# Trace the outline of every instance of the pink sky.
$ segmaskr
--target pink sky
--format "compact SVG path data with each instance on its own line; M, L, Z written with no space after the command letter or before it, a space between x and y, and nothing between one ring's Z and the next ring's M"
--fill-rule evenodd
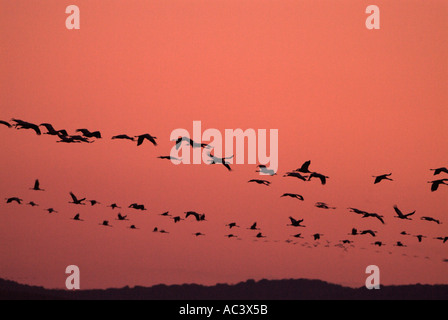
M368 31L365 26L367 2L357 0L337 1L269 1L265 0L171 1L71 1L81 9L81 30L66 30L65 2L50 0L37 2L0 0L0 33L1 121L16 118L39 124L46 121L73 134L78 127L101 131L104 139L91 144L69 145L55 143L55 138L0 126L0 199L15 196L41 204L39 208L0 203L0 277L53 288L64 288L66 266L73 264L80 266L82 289L141 285L195 283L205 284L232 283L253 279L313 278L356 287L364 286L366 266L373 264L380 266L382 284L448 283L447 245L431 238L448 235L447 186L431 194L427 181L434 179L429 169L448 165L447 138L448 58L448 3L444 1L376 1L381 11L381 29ZM257 177L255 165L235 165L231 173L220 166L192 165L175 166L155 157L169 154L173 143L169 141L171 131L179 127L191 131L193 120L200 120L204 129L279 129L279 175L270 178L271 188L246 182ZM281 177L285 172L297 168L306 160L312 160L311 168L330 177L327 185ZM381 249L371 245L373 238L355 237L355 246L346 252L333 246L347 237L352 227L378 230L378 239L386 243ZM109 140L112 135L126 133L133 135L148 132L158 137L158 147L146 143L138 148L130 142ZM122 209L132 221L120 224L108 204L115 202L126 208L132 202L143 203L149 210L143 213ZM178 216L190 210L206 213L208 222L198 223L188 220L177 223L157 215L167 210ZM305 219L304 239L296 246L283 242L298 231L286 226L289 216ZM69 192L102 202L102 207L79 207L69 204ZM349 213L347 206L383 214L387 225ZM243 240L225 239L225 224L234 221L245 228L235 231ZM407 212L417 210L413 222L394 219L394 203ZM257 221L270 242L254 241L254 232L244 229ZM392 172L394 181L374 185L372 176ZM317 232L324 234L319 246L310 249L299 244L315 244L310 235ZM429 236L420 245L415 238L398 235L402 231ZM279 197L286 191L304 195L304 202ZM29 190L37 177L46 191L39 193ZM326 211L313 206L320 200L338 208ZM419 220L423 216L432 216L445 222L440 225ZM171 231L166 235L151 233L155 226ZM70 220L78 211L86 221L80 223ZM114 228L103 228L97 224L108 218ZM48 215L43 208L53 207L60 213ZM393 247L394 242L403 241L408 248ZM199 231L207 235L198 239L191 234ZM131 223L141 228L135 231L125 228Z

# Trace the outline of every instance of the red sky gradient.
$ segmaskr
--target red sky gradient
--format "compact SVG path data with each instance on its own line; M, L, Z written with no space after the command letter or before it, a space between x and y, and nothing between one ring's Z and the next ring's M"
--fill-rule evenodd
M196 283L204 284L231 283L253 279L313 278L356 287L364 286L366 266L373 264L380 266L382 284L448 283L448 245L431 238L448 235L447 186L431 194L427 181L434 179L429 169L448 165L447 138L448 102L448 1L417 1L403 0L370 2L357 0L335 1L207 0L129 1L47 1L0 0L0 120L15 118L37 123L50 122L57 128L101 130L104 139L91 144L68 145L57 143L54 137L0 127L0 199L15 196L41 204L37 208L0 203L0 277L51 288L65 288L65 267L72 264L80 266L82 289L140 285ZM178 127L192 131L192 121L201 120L203 129L279 129L279 175L267 178L273 184L269 187L247 183L248 179L259 178L254 165L233 165L233 173L220 166L194 165L175 166L155 157L169 154L173 143L169 141L170 132ZM331 176L325 187L317 181L305 182L281 176L294 168L311 159L311 169ZM352 227L378 230L378 238L387 245L377 249L369 236L355 237L355 246L346 252L334 245L347 238ZM158 137L158 147L146 143L138 148L131 142L109 140L116 133L140 134L148 132ZM105 206L115 202L125 207L134 202L145 204L150 209L144 213L122 209L132 220L123 224L115 220L115 212ZM190 210L206 213L208 222L198 223L188 220L176 223L157 214L168 210L176 216ZM80 6L81 30L65 29L65 7L71 4ZM381 9L381 30L367 30L365 8L372 3ZM100 207L78 207L68 204L70 192L103 202ZM384 214L387 225L350 213L347 206ZM394 219L394 203L407 212L417 210L413 222ZM225 224L235 221L243 228L235 231L243 240L225 239ZM245 229L256 220L270 242L254 241L254 233ZM391 172L395 181L374 185L372 176ZM305 230L287 227L288 217L304 218ZM283 241L299 231L307 238L294 246ZM307 249L301 243L315 244L310 235L317 232L324 234L319 246ZM304 195L304 202L279 197L285 191ZM415 238L398 235L402 231L429 236L420 245ZM338 208L327 211L313 207L320 200ZM445 222L440 225L419 220L421 216L432 216ZM45 192L34 192L29 189L38 177ZM170 231L168 235L152 233L154 226ZM81 223L69 219L79 212L86 221ZM42 209L53 207L60 213L50 215ZM107 218L114 228L97 225ZM406 248L393 247L396 240L407 244ZM126 228L131 222L141 229L135 231ZM207 234L202 238L194 238L193 231Z

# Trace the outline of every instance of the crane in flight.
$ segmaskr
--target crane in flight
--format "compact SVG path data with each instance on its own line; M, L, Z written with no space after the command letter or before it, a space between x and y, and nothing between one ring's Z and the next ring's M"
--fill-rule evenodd
M388 178L393 174L391 173L387 174L385 174L377 176L372 176L375 178L374 183L375 184L377 184L384 180L394 181L392 180L394 179Z
M428 238L426 236L422 235L415 235L416 238L417 236L418 241L421 242L422 242L423 237L424 238Z
M80 132L82 133L84 137L88 138L92 138L101 139L102 137L101 133L100 131L96 131L92 132L87 129L77 129L76 132Z
M17 129L29 129L34 130L37 135L41 135L41 133L40 129L38 125L21 120L17 119L12 119L11 121L15 122L14 127Z
M259 230L261 229L257 228L257 222L256 222L251 225L252 226L247 229L251 230Z
M305 162L304 162L301 167L293 171L304 173L311 173L310 169L309 171L309 167L311 163L311 161L309 160Z
M95 206L96 205L101 204L101 203L95 200L88 200L89 203L90 201L91 206Z
M120 207L115 203L112 204L107 207L113 208L111 209L113 210L117 208L121 209L121 207Z
M261 173L263 175L268 175L272 176L277 174L276 173L274 169L268 169L266 165L258 165L257 168L259 168L255 171L258 173Z
M394 209L397 214L398 215L394 217L405 220L412 220L412 219L408 217L414 215L416 211L410 212L412 213L404 214L403 214L399 208L395 204Z
M434 175L439 175L441 173L447 173L448 175L448 169L445 167L439 167L441 168L431 169L429 170L434 171Z
M128 208L131 208L137 210L145 211L147 210L143 204L140 204L135 203L131 204Z
M174 220L174 223L177 223L181 221L181 220L185 220L183 219L179 216L174 216L176 217L172 217L170 218Z
M439 237L433 238L437 240L441 240L444 245L448 240L448 236L444 236L446 237Z
M207 155L211 160L209 160L209 164L221 164L225 167L226 167L228 171L230 171L232 170L229 164L226 160L232 159L234 156L234 155L227 157L220 158L215 156L210 153L212 152L208 152Z
M198 232L193 234L193 235L197 237L201 236L205 236L206 235L200 232Z
M49 123L43 123L38 126L40 126L44 127L48 130L42 134L57 136L60 134L64 136L68 136L68 134L66 130L59 130L59 131L54 129L53 125Z
M433 192L437 191L440 185L445 184L443 185L448 185L448 179L438 179L440 180L428 181L428 183L431 183L431 191Z
M317 202L315 205L315 207L323 209L336 209L336 207L332 207L328 206L329 205L324 202Z
M22 204L23 199L21 199L17 197L13 197L9 198L4 198L6 199L6 203L8 204L14 202L15 202L20 205Z
M142 145L145 140L145 139L152 143L155 146L157 146L157 142L156 141L157 137L153 136L149 134L142 134L134 137L138 139L137 142L137 146L138 146Z
M82 203L87 199L85 198L79 199L72 193L74 192L70 192L70 196L71 196L73 201L68 203L79 205L85 205L85 203Z
M126 221L130 219L127 219L127 215L121 215L121 213L118 213L116 221L117 220L122 221Z
M299 194L289 193L285 193L280 197L289 197L294 198L299 200L304 201L304 197L303 196Z
M383 217L383 216L376 213L370 213L366 212L366 214L365 212L362 218L368 218L370 217L378 219L382 224L385 224Z
M36 179L34 184L33 188L30 188L30 190L39 191L45 191L45 190L40 188L40 183L38 179Z
M435 219L435 218L424 216L425 217L421 217L421 221L422 220L430 222L435 222L437 224L441 224L440 220Z
M323 234L317 233L313 235L314 240L320 240L321 236L323 236Z
M231 229L235 227L239 228L241 226L236 225L238 224L234 222L224 225L230 228L228 229Z
M185 219L186 219L190 216L191 216L195 217L196 221L205 221L205 214L200 214L194 211L188 211L183 213L185 213Z
M116 135L111 138L113 140L126 140L135 141L135 138L125 134L119 134L121 135Z
M294 177L303 181L307 181L308 176L302 176L300 173L296 172L288 172L282 177Z
M252 179L247 182L249 183L253 182L261 185L270 186L271 182L266 180L258 179Z
M167 160L174 161L182 161L182 158L178 158L173 156L160 156L156 158Z
M325 185L327 181L328 178L329 180L329 177L319 173L313 172L313 174L312 172L308 178L308 182L309 181L313 178L317 178L320 179L322 185Z
M1 120L0 119L0 124L4 125L9 128L12 128L12 125L9 123L5 121Z
M79 213L75 215L72 219L72 220L79 221L85 221L81 219L80 218L80 214Z
M372 236L372 237L376 237L376 233L377 233L376 231L368 230L364 230L360 232L360 235L364 235L368 234Z
M292 217L289 217L289 218L291 222L292 223L287 225L287 226L300 227L307 227L303 225L302 226L302 221L303 223L304 219L297 220Z

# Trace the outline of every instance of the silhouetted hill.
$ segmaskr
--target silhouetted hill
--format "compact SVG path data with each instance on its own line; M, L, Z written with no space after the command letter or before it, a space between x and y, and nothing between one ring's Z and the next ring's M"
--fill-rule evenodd
M428 285L382 286L380 290L368 290L364 287L355 289L316 280L262 280L257 282L250 280L235 285L219 284L215 286L187 285L175 285L171 286L161 285L150 287L141 287L100 290L81 290L76 292L61 290L52 290L39 287L24 285L11 281L0 279L0 300L11 299L28 299L47 300L51 299L76 300L187 300L327 300L332 299L341 300L392 299L396 300L400 299L411 300L421 299L428 300L448 300L448 285Z

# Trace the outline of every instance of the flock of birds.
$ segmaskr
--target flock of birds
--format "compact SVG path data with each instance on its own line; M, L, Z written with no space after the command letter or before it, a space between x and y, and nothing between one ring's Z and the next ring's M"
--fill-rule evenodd
M59 139L57 143L91 143L98 139L102 139L101 131L91 131L87 129L78 129L74 135L69 135L66 129L56 130L49 122L38 125L18 119L11 119L10 122L0 120L0 124L9 128L33 130L38 136L43 134L55 136ZM306 161L299 168L285 173L283 177L291 177L304 181L319 180L322 185L326 185L329 177L321 173L310 170L311 161ZM183 215L173 215L168 211L159 215L173 220L173 224L188 219L203 223L207 221L205 214L187 210ZM135 136L124 134L114 135L111 140L128 140L134 142L139 146L147 140L157 147L157 137L147 133ZM382 248L386 243L376 240L378 232L370 229L360 230L353 228L347 235L354 236L369 236L376 239L371 244ZM102 204L98 201L76 196L73 192L69 192L69 203L78 206L84 206L88 204L93 207ZM365 219L375 219L385 225L385 217L377 213L369 212L356 208L351 207L347 209ZM211 149L210 145L203 143L198 143L187 137L180 137L173 142L178 150L184 142L193 148L200 148ZM227 170L232 171L228 160L234 157L216 157L208 151L209 164L222 164ZM36 207L40 205L32 201L26 202L18 196L5 198L7 204L27 205ZM236 222L230 222L224 226L230 233L223 235L228 238L242 239L232 231L242 227ZM405 213L394 205L395 218L402 220L412 220L416 211ZM255 222L245 228L253 232L254 240L267 238ZM441 185L448 185L448 177L429 181L432 193L437 191ZM295 229L305 228L304 219L290 217L288 226ZM385 183L383 181L395 181L391 178L392 173L373 176L373 184ZM347 250L348 245L353 247L354 238L340 239L335 246ZM258 165L256 172L269 176L277 175L274 171L263 165ZM296 233L283 241L293 244L298 244L298 239L304 239L304 233ZM280 198L291 198L300 201L306 200L302 195L294 193L283 193ZM433 176L447 175L448 171L446 167L431 169ZM147 210L144 204L133 203L125 206L129 209L143 211ZM421 216L420 220L439 225L443 223L440 220L429 216ZM247 182L269 187L271 182L264 179L252 179ZM415 237L420 244L428 236L420 234L411 235L404 230L401 235ZM337 209L323 202L316 202L315 207L326 210ZM130 221L130 217L119 212L116 216L117 221ZM34 184L30 189L37 192L46 191L41 188L39 179ZM448 235L433 237L434 240L438 240L445 244L448 240ZM313 233L309 236L316 241L321 239L325 234ZM123 208L114 202L106 206L114 210ZM78 213L70 219L81 222L85 220ZM113 227L108 219L98 224L105 227ZM159 156L158 158L172 161L180 159L169 156ZM168 234L168 231L154 227L153 232ZM402 247L407 247L402 241L397 241L393 246ZM54 208L45 208L49 214L58 213ZM127 227L134 230L139 229L135 224L131 224ZM194 237L206 236L201 232L195 232ZM310 243L304 241L303 246L312 247ZM42 132L40 128L45 128L47 132ZM327 247L331 242L327 240ZM277 242L282 240L272 240Z

